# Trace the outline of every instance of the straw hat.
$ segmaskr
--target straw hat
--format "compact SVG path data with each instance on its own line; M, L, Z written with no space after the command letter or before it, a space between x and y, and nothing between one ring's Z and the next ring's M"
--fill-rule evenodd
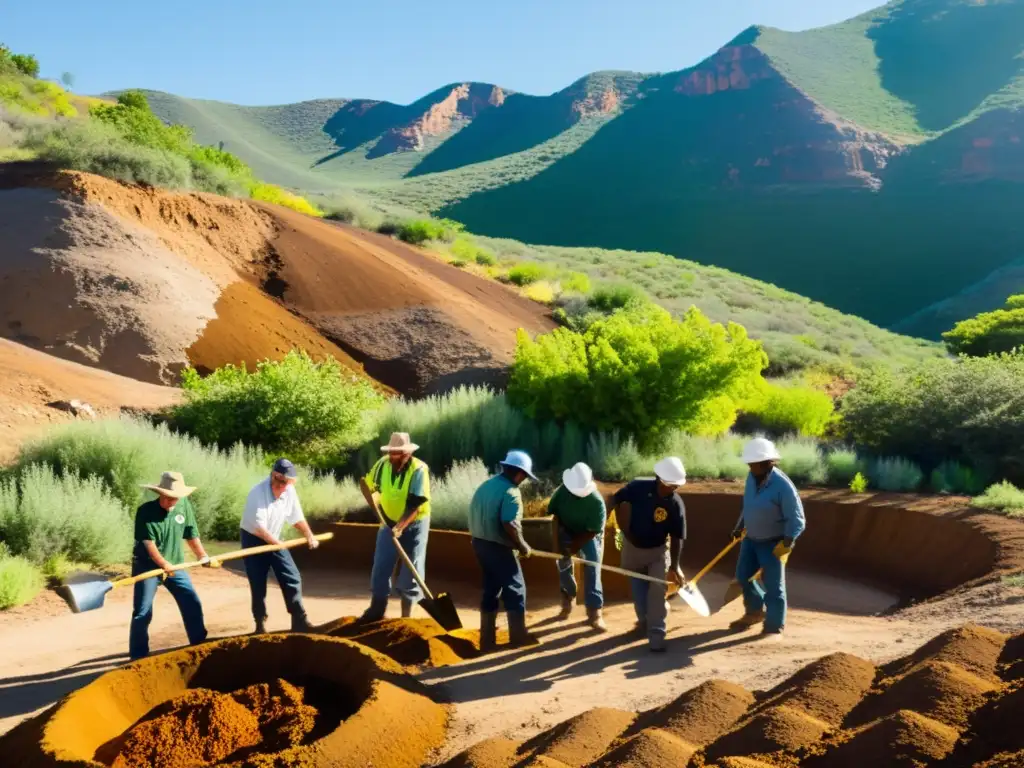
M386 453L396 452L411 453L415 452L420 447L416 444L411 442L410 434L402 432L396 432L391 435L389 443L381 447L381 452Z
M578 497L584 498L592 494L596 488L593 478L593 474L591 469L587 464L580 462L575 465L571 468L564 471L562 477L564 486L574 495Z
M155 485L147 484L143 484L142 487L153 491L161 495L174 499L178 499L186 497L193 493L196 488L185 485L183 475L178 472L167 471L162 474L160 483Z
M686 482L686 475L684 466L681 460L676 457L667 457L658 462L654 468L656 476L665 484L671 486L683 486Z

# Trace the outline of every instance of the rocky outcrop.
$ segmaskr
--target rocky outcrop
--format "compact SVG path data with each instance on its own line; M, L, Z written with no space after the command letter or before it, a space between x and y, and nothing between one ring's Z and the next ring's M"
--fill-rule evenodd
M375 156L401 151L422 151L428 137L445 135L455 129L458 123L465 120L471 120L487 109L501 106L506 98L506 92L498 86L475 83L464 83L453 87L443 98L433 103L423 112L404 125L394 127L385 133L374 148Z
M716 54L690 70L683 71L674 89L677 93L689 96L705 96L728 90L746 90L759 81L780 76L771 64L767 57L752 45L730 45L722 48Z
M959 163L948 168L945 175L950 180L958 179L973 181L996 179L1007 181L1024 182L1024 110L999 110L989 113L970 124L956 135L956 147Z

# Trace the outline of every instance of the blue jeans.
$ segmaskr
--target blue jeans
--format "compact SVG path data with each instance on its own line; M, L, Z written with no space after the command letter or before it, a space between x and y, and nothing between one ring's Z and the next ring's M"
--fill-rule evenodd
M778 631L784 628L786 619L787 605L784 564L772 552L780 539L758 541L744 538L741 544L735 579L742 585L746 612L750 614L764 610L766 614L764 628L768 631ZM750 582L758 569L763 569L762 579L764 587L756 582Z
M599 609L604 606L600 567L585 565L584 573L585 604L588 609ZM559 574L561 591L571 599L575 600L578 590L572 561L563 559L557 563ZM571 553L591 562L601 563L603 555L603 534L599 534L583 545L577 553ZM559 542L561 547L569 546L572 537L570 533L559 525Z
M392 589L392 576L399 557L390 528L382 525L378 530L371 576L371 593L374 599L389 599ZM426 517L410 524L399 537L399 543L415 567L421 578L425 580L426 553L430 526L430 518ZM400 596L416 603L424 597L422 591L403 561L395 587Z
M162 582L175 600L184 623L189 642L194 645L206 641L207 635L201 603L187 572L177 571L161 582L160 577L151 577L134 585L133 610L130 628L129 647L129 655L131 660L141 659L149 655L149 626L152 620L154 599L158 588ZM138 562L133 565L133 576L155 568L155 564Z
M526 601L526 587L520 563L514 550L510 547L483 539L473 538L472 545L482 572L482 588L481 613L496 613L499 609L499 598L503 601L506 612L515 613L525 613Z
M269 571L273 570L276 579L282 591L286 607L293 618L305 616L301 592L301 576L289 550L278 551L245 557L243 561L250 588L252 614L257 623L267 618L266 602L267 582ZM245 549L266 545L265 541L242 529L241 534L241 547Z

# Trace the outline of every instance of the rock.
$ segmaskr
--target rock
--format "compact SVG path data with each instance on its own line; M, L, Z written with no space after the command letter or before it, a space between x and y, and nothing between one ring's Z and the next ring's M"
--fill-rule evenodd
M75 399L67 401L54 401L47 404L50 407L70 413L78 418L96 419L97 414L91 405L85 402Z

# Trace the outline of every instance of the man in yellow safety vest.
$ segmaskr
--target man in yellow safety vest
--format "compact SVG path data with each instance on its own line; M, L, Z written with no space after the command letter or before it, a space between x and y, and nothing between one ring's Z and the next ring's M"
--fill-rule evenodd
M361 490L368 504L381 512L386 522L378 531L371 575L371 604L360 619L364 621L377 621L384 617L392 588L392 576L399 556L395 544L396 540L410 558L421 577L425 578L426 553L430 519L430 486L429 469L425 463L412 455L418 448L407 433L393 433L388 444L381 447L383 455L360 482ZM402 617L410 617L414 604L424 597L421 590L403 562L396 587L401 597Z

